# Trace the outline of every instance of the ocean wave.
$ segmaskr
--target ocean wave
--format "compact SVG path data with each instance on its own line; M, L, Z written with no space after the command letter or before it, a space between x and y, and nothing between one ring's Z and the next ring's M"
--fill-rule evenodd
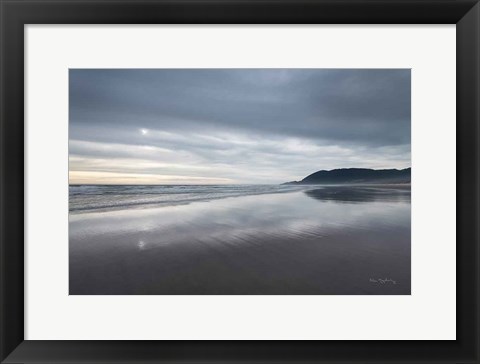
M139 207L148 207L153 205L164 206L187 204L194 202L207 201L224 198L277 193L284 193L297 191L305 188L300 186L280 185L152 185L135 186L131 185L71 185L69 188L69 210L73 213L78 213L94 211L115 210Z

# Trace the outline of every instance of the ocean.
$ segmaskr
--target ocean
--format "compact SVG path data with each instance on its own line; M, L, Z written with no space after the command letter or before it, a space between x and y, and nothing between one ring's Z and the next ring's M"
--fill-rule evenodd
M71 213L95 211L119 210L128 208L179 205L202 201L207 201L224 198L253 195L283 193L301 190L306 188L305 186L285 185L69 185L69 209Z

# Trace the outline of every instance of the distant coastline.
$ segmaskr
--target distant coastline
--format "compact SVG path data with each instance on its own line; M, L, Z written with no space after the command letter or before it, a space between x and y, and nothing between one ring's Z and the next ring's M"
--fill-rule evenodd
M311 185L334 184L411 184L411 168L400 169L381 169L351 168L341 168L343 169L323 170L315 172L307 176L300 181L294 181L283 183L286 185Z

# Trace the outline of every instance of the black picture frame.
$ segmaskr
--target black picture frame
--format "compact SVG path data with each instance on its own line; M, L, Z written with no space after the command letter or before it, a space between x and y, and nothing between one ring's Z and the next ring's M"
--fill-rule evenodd
M291 362L394 363L479 363L479 191L479 167L480 7L478 0L224 0L167 0L74 0L1 0L1 80L0 131L1 143L0 176L0 240L1 246L0 359L2 363L82 363L205 362L240 363ZM456 83L457 211L457 340L451 341L28 341L24 340L24 166L24 28L25 24L153 24L157 23L187 23L316 24L456 24Z

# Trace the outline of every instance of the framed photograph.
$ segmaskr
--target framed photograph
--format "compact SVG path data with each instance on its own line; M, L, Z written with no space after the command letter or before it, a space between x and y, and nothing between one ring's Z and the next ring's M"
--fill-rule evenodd
M221 1L40 1L1 1L1 259L0 363L190 362L292 362L478 363L479 171L480 6L477 1Z
M69 69L69 295L360 295L411 294L410 126L411 70L407 69ZM326 169L312 173L298 181L292 180L319 165Z

